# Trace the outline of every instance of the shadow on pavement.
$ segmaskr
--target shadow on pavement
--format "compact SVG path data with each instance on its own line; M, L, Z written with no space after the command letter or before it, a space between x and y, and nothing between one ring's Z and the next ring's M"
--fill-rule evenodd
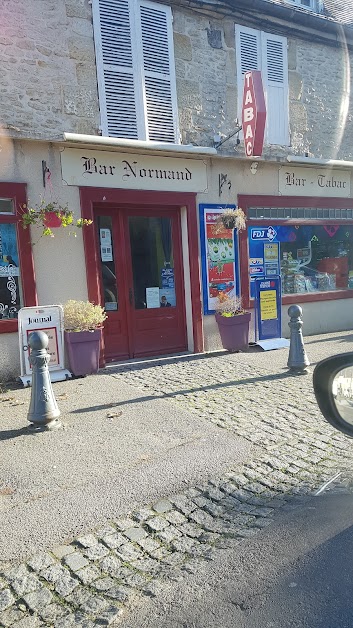
M73 414L105 409L132 404L161 399L173 398L177 396L187 394L199 392L207 390L216 390L238 385L244 385L252 384L256 382L267 381L271 381L280 379L284 379L288 377L297 377L297 375L289 372L271 375L267 375L242 379L240 380L233 380L228 382L202 386L198 387L174 391L166 393L145 396L119 402L115 404L107 404L98 406L94 406L77 409L72 411Z
M305 338L304 337L304 341L308 344L323 343L333 342L331 341L338 342L353 342L353 334L346 334L346 335L330 337L326 337L314 340L310 340L310 336Z
M28 425L24 427L16 430L8 430L0 431L0 441L4 441L13 439L24 435L28 435L32 436L35 432L30 430Z

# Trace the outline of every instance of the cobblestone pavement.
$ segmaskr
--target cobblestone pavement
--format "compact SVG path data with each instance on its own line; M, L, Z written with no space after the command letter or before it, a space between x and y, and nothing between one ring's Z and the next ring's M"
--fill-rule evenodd
M202 560L210 561L218 550L256 534L269 524L278 513L298 506L339 472L343 472L335 484L335 490L350 490L350 472L353 460L351 441L326 424L318 411L311 387L311 376L292 376L282 369L270 355L266 361L255 354L249 355L226 354L218 356L147 365L142 369L131 365L112 371L112 375L135 387L137 400L149 396L159 396L180 404L196 415L255 443L260 455L241 466L234 461L234 468L201 486L189 488L181 494L170 496L75 540L71 543L34 556L25 564L13 566L0 575L0 626L23 628L50 626L57 628L80 626L87 628L119 623L125 607L141 594L154 596L183 576L183 572L194 572Z

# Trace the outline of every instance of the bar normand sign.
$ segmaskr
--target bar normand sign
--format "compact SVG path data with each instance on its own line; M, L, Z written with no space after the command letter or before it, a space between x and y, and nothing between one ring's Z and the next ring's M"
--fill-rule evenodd
M168 191L199 192L207 192L207 166L203 160L143 155L116 152L66 148L61 154L62 179L68 185L148 190Z

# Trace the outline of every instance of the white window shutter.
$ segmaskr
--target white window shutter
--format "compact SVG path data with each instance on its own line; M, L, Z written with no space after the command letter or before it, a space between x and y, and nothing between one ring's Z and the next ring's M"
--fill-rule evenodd
M172 25L172 16L170 7L146 1L140 1L140 21L142 48L143 88L143 99L147 131L146 136L150 140L174 143L178 142L177 102L176 89Z
M114 137L172 142L179 142L175 72L173 50L172 17L170 8L145 0L93 0L93 17L102 133Z
M101 120L103 134L113 137L138 138L139 134L138 116L136 110L134 67L132 31L129 0L94 0L93 9L94 27Z
M236 25L236 57L237 75L238 97L238 119L241 120L242 106L244 83L244 76L246 72L253 70L261 70L261 46L260 31L253 29ZM243 139L243 135L241 131L240 135L240 139Z
M240 103L240 109L242 100L244 80L244 74L250 70L261 70L261 52L260 31L240 26L236 26L236 57L237 69L238 91L239 94L238 99Z
M267 142L271 144L284 145L289 145L288 128L288 76L287 53L287 42L286 38L266 33L262 33L263 49L263 74L266 87L267 121Z

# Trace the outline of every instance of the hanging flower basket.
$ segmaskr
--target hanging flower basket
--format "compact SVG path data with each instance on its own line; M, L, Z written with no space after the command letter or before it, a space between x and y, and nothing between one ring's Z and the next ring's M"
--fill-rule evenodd
M246 217L244 211L240 208L232 209L227 207L223 212L219 214L216 221L213 226L213 233L216 235L221 233L224 229L231 230L236 229L238 232L244 230L246 226Z
M75 221L73 211L68 208L68 205L61 205L56 201L52 201L47 203L43 198L40 203L31 207L24 205L22 208L23 212L21 222L23 228L25 229L32 225L38 225L41 227L43 236L55 237L52 229L56 229L61 227L68 228L66 227L81 228L90 225L93 221L80 218ZM76 233L69 230L69 233L76 235Z
M49 212L45 215L44 222L45 226L50 229L56 228L60 228L62 225L62 215L54 212Z

